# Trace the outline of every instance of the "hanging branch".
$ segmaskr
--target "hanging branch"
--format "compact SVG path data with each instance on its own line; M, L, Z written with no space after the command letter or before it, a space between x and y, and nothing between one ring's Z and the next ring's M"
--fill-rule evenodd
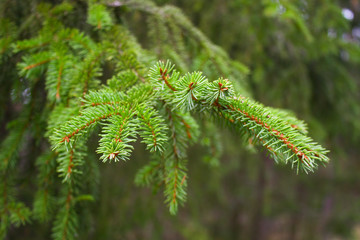
M140 184L148 184L156 179L164 181L165 185L164 192L171 214L175 214L179 203L183 203L186 198L186 164L186 150L189 143L196 142L198 134L196 121L188 113L196 111L204 115L211 115L218 119L223 119L230 126L237 130L241 138L249 139L253 144L258 144L266 148L276 162L289 163L299 171L309 172L314 170L318 165L328 162L326 155L327 151L306 135L306 127L304 123L282 111L267 107L235 92L230 81L223 78L210 82L200 72L188 73L182 76L178 73L170 62L160 62L150 70L149 75L150 84L139 84L125 92L115 93L104 90L90 93L84 97L81 114L69 121L56 131L52 138L55 149L64 144L71 146L78 136L82 136L89 131L91 126L101 122L104 126L97 152L102 154L101 158L104 162L110 160L128 160L133 147L130 143L136 140L136 135L140 135L150 151L162 153L149 165L140 172L136 180ZM164 167L161 167L161 155L165 156ZM163 106L159 110L154 106L159 106ZM70 165L66 162L68 169Z

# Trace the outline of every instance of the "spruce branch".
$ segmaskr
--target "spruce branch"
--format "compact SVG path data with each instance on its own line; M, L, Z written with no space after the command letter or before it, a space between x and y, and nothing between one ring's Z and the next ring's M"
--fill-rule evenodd
M16 226L24 225L25 223L30 221L30 217L31 213L30 209L26 207L24 203L20 202L12 202L7 206L9 213L10 211L10 222Z
M124 94L121 92L109 91L105 90L101 90L99 91L91 91L87 94L84 97L82 101L82 107L85 108L93 106L104 105L112 105L112 106L121 104L124 100Z
M206 79L205 78L200 72L196 72L192 74L188 73L187 73L182 77L179 80L176 84L176 87L181 90L174 92L174 99L173 101L176 107L185 111L189 111L197 107L196 104L199 104L198 100L197 100L201 91L201 87ZM196 88L194 87L197 86Z
M296 166L297 171L302 170L306 172L312 171L317 167L319 163L325 164L329 160L325 155L328 151L321 147L310 138L304 135L306 131L299 131L299 126L290 123L294 122L294 118L290 118L289 122L283 119L283 112L279 111L275 111L247 98L241 96L237 97L235 96L231 82L225 79L220 79L209 83L203 76L196 72L185 78L179 80L179 74L174 70L175 76L170 75L175 67L170 63L159 62L155 67L150 70L149 76L155 89L159 86L159 79L164 80L164 72L167 72L166 79L170 79L178 84L168 88L171 90L173 107L179 106L179 102L186 106L182 109L194 109L194 106L199 106L198 110L206 109L210 111L216 112L218 116L227 120L233 125L247 138L252 137L255 141L258 141L271 152L274 159L277 162L291 163L292 167ZM198 97L190 97L192 92L199 91ZM301 121L295 120L300 126ZM191 79L189 84L189 80L185 81L187 79Z
M105 6L101 4L90 4L89 7L88 12L88 16L87 21L89 24L94 26L98 30L105 29L105 30L110 28L113 25L112 20L112 19L109 12L107 11Z
M16 27L14 23L8 19L4 18L1 18L0 21L0 27L1 25L0 34L0 57L2 57L3 54L9 50L12 42L16 37L17 35ZM1 60L1 58L0 59L0 63L2 63Z
M130 155L133 148L129 143L135 141L137 123L135 119L133 119L134 113L131 108L122 108L118 115L115 115L108 119L108 123L106 123L103 129L103 133L101 134L101 138L99 147L97 150L97 152L103 155L99 158L104 162L114 160L115 162L121 160L127 161Z
M47 152L42 155L36 160L36 165L39 171L38 180L39 188L36 193L33 206L33 217L41 222L45 222L49 220L54 210L55 198L52 188L56 179L55 175L56 169L56 161L57 153L53 152Z
M186 190L187 185L185 180L186 176L186 161L188 144L191 142L195 142L197 135L196 130L194 131L194 140L190 132L192 129L189 124L194 123L194 129L197 129L197 125L187 113L184 114L175 110L170 109L165 102L164 108L164 112L167 116L170 138L164 156L165 160L164 177L165 187L164 192L165 198L165 202L169 207L169 211L173 216L177 212L179 203L183 205L186 200Z
M141 109L141 107L138 111L140 125L139 128L140 132L140 136L143 138L143 142L147 145L147 149L151 152L158 151L162 152L164 150L164 146L167 140L167 136L166 134L168 129L165 124L164 119L160 117L154 109Z
M48 97L50 101L59 101L66 97L69 90L71 88L72 78L75 73L74 69L74 65L77 60L73 55L65 54L67 53L63 51L61 51L56 54L57 56L54 60L50 62L47 70L46 79L46 88L48 91Z
M86 133L82 130L89 128L92 128L98 124L101 121L114 115L120 114L122 110L119 106L114 107L110 105L99 105L91 108L87 108L81 112L81 115L74 118L65 125L60 128L55 130L50 139L53 143L54 149L59 147L63 143L72 145L74 141L74 137L80 136Z
M78 215L75 211L75 206L74 195L73 190L70 184L64 186L63 191L66 193L63 198L59 201L61 206L56 216L52 231L53 231L52 235L53 239L59 240L68 239L75 239L79 223Z
M42 51L44 52L34 53L36 54L27 55L23 57L23 62L19 63L18 66L20 74L21 75L26 77L30 79L35 79L39 77L46 69L45 65L54 59L54 58L50 52L48 52Z
M166 169L165 192L164 190L165 197L166 195L165 203L169 205L170 214L175 215L177 212L179 203L182 204L186 201L186 190L187 185L186 176L187 176L185 170L184 161L179 161L179 159L174 160L176 161L171 161Z
M68 152L64 149L59 149L59 154L57 160L58 163L57 172L59 172L59 176L62 177L64 182L73 180L72 177L75 174L80 174L82 173L79 167L83 164L84 160L83 159L86 154L86 148L83 140L78 140L72 147Z

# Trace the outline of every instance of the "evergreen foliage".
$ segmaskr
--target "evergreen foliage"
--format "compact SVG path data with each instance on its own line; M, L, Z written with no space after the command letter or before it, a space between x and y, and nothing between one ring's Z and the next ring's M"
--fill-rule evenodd
M288 111L267 107L252 99L246 79L248 68L230 58L224 50L214 44L184 16L179 9L169 6L160 7L149 1L130 0L121 2L120 10L146 13L150 46L146 49L138 43L134 33L130 31L125 19L118 19L118 2L80 1L76 3L64 2L58 5L38 4L35 10L22 25L5 18L0 20L0 65L13 65L12 74L18 78L18 82L4 84L4 89L16 89L0 104L22 102L21 110L7 126L7 137L1 142L0 157L0 218L0 238L6 239L8 227L31 223L31 219L43 223L52 222L52 239L76 239L80 234L81 217L86 214L86 202L96 200L98 165L94 160L93 153L88 147L94 136L99 137L96 153L102 162L129 161L138 135L151 155L148 164L139 169L135 179L136 184L163 190L165 201L171 214L176 214L179 206L184 204L187 198L187 149L197 143L206 147L209 153L206 161L211 165L220 165L218 159L221 154L221 144L213 144L219 140L218 131L225 126L234 129L245 145L258 145L266 149L275 162L290 165L298 172L311 172L328 162L327 151L308 136L307 125ZM17 187L21 172L21 152L27 151L26 143L28 139L35 140L40 153L36 153L37 190L31 207L21 201ZM66 20L67 16L76 17L76 8L85 3L87 13L86 26ZM291 16L284 16L295 22L308 41L313 41L303 22ZM32 34L28 36L34 17L40 23ZM5 113L1 111L0 118L4 118ZM178 68L169 61L164 59L171 59ZM268 14L274 14L269 7Z

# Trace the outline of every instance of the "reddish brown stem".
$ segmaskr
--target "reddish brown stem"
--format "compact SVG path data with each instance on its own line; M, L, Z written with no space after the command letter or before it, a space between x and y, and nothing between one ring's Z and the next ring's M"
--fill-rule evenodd
M59 73L58 75L57 82L56 97L58 99L60 99L60 89L62 74L63 69L63 65L60 65Z
M160 73L162 77L161 79L164 80L165 84L173 91L178 91L168 82L169 76L170 75L166 75L167 71L167 70L166 68L163 72L162 68L160 68Z
M51 59L44 60L34 64L32 64L23 68L26 70L28 70L44 64L52 60L53 60L53 58L49 58Z
M154 130L154 129L150 124L150 122L146 121L143 115L142 117L143 119L150 129L151 129L153 137L154 143L154 147L158 146L157 145L156 136Z
M235 107L230 105L226 105L226 108L234 111L238 111L242 113L250 119L254 121L258 124L264 127L270 132L271 132L279 139L285 144L289 147L288 148L292 150L302 162L304 162L303 159L309 160L308 156L297 148L294 144L290 142L288 138L286 138L284 134L277 130L272 128L266 123L265 123L259 118L255 117L244 111L238 108L236 110ZM304 163L308 165L308 163L306 162Z
M103 119L111 116L115 114L116 115L121 114L118 112L114 113L110 113L106 115L101 116L92 120L91 121L86 123L86 125L80 126L82 127L76 129L76 130L62 138L63 139L59 142L61 143L65 141L69 142L71 137L72 137L78 133L80 131L84 129L94 123Z

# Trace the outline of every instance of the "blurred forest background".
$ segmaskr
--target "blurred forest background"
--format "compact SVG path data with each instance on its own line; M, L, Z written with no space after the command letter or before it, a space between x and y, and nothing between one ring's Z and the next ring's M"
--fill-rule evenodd
M235 134L225 129L220 132L222 151L219 164L213 166L204 164L202 147L195 145L189 149L188 200L175 217L169 215L162 194L152 194L151 190L134 185L135 173L150 157L143 147L137 147L128 163L99 164L100 169L98 195L95 202L89 203L92 221L91 227L82 231L78 239L187 239L191 240L226 239L360 239L360 120L360 67L360 1L304 0L297 1L291 0L155 0L158 6L169 4L176 6L214 43L224 49L233 59L247 66L250 70L246 77L250 96L268 106L288 109L296 113L297 117L308 122L310 135L317 141L330 150L330 163L325 167L321 167L314 173L297 175L293 169L275 164L262 150L256 151L243 145ZM161 45L148 41L148 31L144 23L147 19L141 11L130 11L122 1L104 1L121 16L120 20L129 27L143 47L163 56ZM15 63L7 63L6 59L0 62L1 113L0 134L2 140L7 133L5 126L17 115L21 108L21 102L13 103L10 94L14 86L6 82L16 73L7 70ZM40 2L56 4L63 1L23 1L3 0L0 4L0 17L9 18L19 27ZM40 149L30 136L27 148L35 148L25 151L27 155L19 154L22 177L21 194L25 202L32 202L25 195L36 190L34 185L28 178L35 170L33 157ZM7 239L23 239L30 235L32 239L49 239L50 227L34 221L28 225L10 228ZM79 10L74 24L85 30L86 18L85 13ZM205 69L193 69L190 60L179 65L184 71L201 70ZM71 1L79 8L84 6L83 0ZM28 28L19 39L33 35Z

